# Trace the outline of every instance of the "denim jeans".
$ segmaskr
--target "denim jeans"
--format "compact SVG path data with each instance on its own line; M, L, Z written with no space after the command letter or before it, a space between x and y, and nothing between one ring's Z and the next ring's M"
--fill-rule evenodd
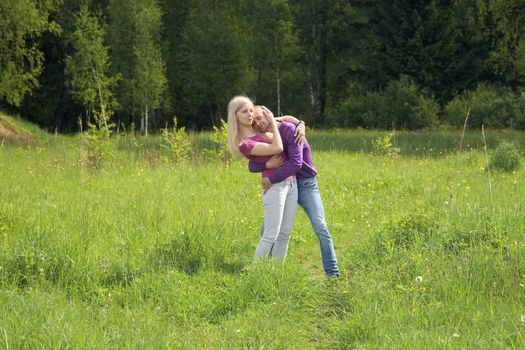
M315 233L319 240L324 272L330 277L339 276L339 271L337 259L331 236L327 227L323 205L318 186L316 177L312 177L310 178L297 178L298 198L298 204L302 207L309 218ZM264 223L261 229L261 236L264 231Z
M324 209L318 186L316 177L309 178L297 179L298 189L298 203L304 210L309 218L313 228L319 240L324 272L330 277L339 275L339 271L337 259L332 239L327 226L325 216Z
M254 262L263 257L272 256L281 261L285 260L287 253L298 201L298 192L296 178L294 177L272 185L270 189L263 193L262 197L264 209L264 230L260 241L255 251Z

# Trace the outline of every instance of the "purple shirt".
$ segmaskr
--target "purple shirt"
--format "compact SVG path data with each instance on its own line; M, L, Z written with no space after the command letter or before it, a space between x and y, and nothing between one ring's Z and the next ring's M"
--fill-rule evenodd
M313 164L313 162L310 147L306 139L303 145L295 144L295 125L287 122L282 122L279 131L283 142L284 152L288 157L288 161L276 171L268 177L272 184L280 182L294 175L298 178L310 178L316 176L317 172ZM249 166L250 172L259 172L267 170L265 162L261 164L250 159Z
M261 164L265 165L265 164L271 156L260 156L250 155L253 149L257 143L270 143L262 136L258 134L242 140L239 145L239 151L247 158L252 162L256 164ZM269 177L273 174L279 170L277 169L266 169L266 166L265 169L261 169L262 171L262 177ZM285 154L282 155L287 159Z

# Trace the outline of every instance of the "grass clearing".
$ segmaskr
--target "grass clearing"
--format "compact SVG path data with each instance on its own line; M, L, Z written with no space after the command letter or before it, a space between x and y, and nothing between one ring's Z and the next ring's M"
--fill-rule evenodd
M222 349L226 348L319 349L523 348L525 344L525 251L524 170L491 173L494 209L491 204L481 135L475 131L466 133L463 154L456 154L460 133L447 131L396 134L395 142L402 152L398 157L372 155L372 140L387 133L337 130L309 133L328 222L342 270L342 277L332 282L323 276L318 244L305 214L299 208L286 265L269 262L253 266L251 260L258 239L262 216L258 175L248 173L246 161L216 162L202 159L202 151L208 147L207 134L191 134L195 149L190 161L174 164L157 161L163 155L159 137L135 138L128 135L116 136L117 150L115 159L97 172L83 166L79 137L48 136L35 145L13 142L0 147L0 348L65 348L118 349L129 348ZM523 148L523 133L494 131L487 132L489 151L502 139L514 141Z

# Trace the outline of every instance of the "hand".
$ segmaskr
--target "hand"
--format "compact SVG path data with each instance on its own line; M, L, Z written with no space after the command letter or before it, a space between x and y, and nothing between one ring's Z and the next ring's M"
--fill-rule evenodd
M275 155L270 158L266 163L266 168L269 169L275 169L281 167L285 162L284 158L283 158L282 154L278 154L280 155Z
M263 113L263 114L274 128L276 130L277 130L276 121L275 121L273 113L265 106L261 106Z
M295 137L295 143L302 145L305 141L305 125L304 123L300 123L296 128L294 135Z
M263 192L264 194L269 190L272 185L268 177L263 177L262 180L262 186L264 191Z

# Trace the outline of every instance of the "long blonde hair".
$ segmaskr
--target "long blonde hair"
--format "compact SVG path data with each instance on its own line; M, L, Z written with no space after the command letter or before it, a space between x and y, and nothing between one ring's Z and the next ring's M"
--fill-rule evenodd
M246 104L253 104L253 101L249 98L245 96L240 95L232 98L228 105L228 137L229 147L231 154L235 157L240 157L239 146L240 139L239 134L238 122L236 116L236 112Z

